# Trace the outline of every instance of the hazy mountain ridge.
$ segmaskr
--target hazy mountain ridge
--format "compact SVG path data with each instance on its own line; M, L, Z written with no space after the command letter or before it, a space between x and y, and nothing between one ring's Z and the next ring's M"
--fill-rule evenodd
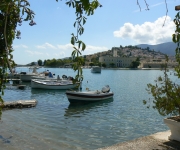
M177 44L172 42L166 42L168 43L163 43L155 45L143 44L135 45L142 48L146 48L148 47L151 49L149 50L154 50L158 52L160 52L166 54L170 56L174 56L175 54L175 50L177 46Z

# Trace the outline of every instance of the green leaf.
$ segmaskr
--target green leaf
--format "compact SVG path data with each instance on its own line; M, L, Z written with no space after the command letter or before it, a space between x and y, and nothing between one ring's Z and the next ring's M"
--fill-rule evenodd
M176 35L174 33L172 36L172 40L175 44L177 42L176 39Z
M71 37L71 44L74 45L75 44L74 37Z
M87 19L83 18L83 26L86 22L86 20Z
M82 50L84 51L86 47L85 43L82 42Z
M74 22L74 27L76 27L76 22Z

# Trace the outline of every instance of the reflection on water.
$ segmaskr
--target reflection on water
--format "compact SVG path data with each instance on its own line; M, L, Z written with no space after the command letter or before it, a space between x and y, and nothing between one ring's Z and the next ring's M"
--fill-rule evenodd
M83 114L88 112L93 111L93 109L100 107L108 107L109 103L112 103L113 102L113 98L112 98L110 99L109 99L97 102L91 102L81 103L83 102L79 103L81 102L77 103L70 103L68 107L65 111L65 112L64 116L73 116L79 114L83 116Z

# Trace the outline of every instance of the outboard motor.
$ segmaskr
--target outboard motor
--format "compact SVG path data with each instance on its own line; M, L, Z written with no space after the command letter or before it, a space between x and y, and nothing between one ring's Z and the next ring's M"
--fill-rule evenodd
M58 82L60 80L60 76L58 74L57 78Z
M67 76L66 75L62 75L63 80L64 79L67 79Z
M102 88L102 92L104 93L108 93L110 90L110 89L109 85L106 85L106 86Z
M74 80L74 78L70 76L69 75L68 80Z

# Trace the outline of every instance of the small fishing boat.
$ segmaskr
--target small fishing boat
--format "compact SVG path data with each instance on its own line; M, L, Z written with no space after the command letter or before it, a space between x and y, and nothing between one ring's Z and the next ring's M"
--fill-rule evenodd
M85 91L66 91L66 94L68 99L70 103L79 102L91 102L100 101L112 98L114 94L113 92L110 92L110 89L108 85L106 85L106 86L102 88L102 90L91 91L88 89Z
M32 76L31 79L32 81L32 79L45 80L56 80L59 78L55 78L54 74L53 74L50 72L46 73L48 72L44 72L36 76Z
M70 80L62 80L58 81L57 79L57 81L49 80L40 80L32 79L31 82L31 88L35 88L46 89L50 89L54 90L52 89L61 90L72 89L77 87L78 85L78 83L72 84L74 83Z
M31 81L32 76L38 76L39 74L36 69L35 66L32 71L33 72L26 72L14 73L10 73L8 74L8 78L15 79L21 79L21 81Z

